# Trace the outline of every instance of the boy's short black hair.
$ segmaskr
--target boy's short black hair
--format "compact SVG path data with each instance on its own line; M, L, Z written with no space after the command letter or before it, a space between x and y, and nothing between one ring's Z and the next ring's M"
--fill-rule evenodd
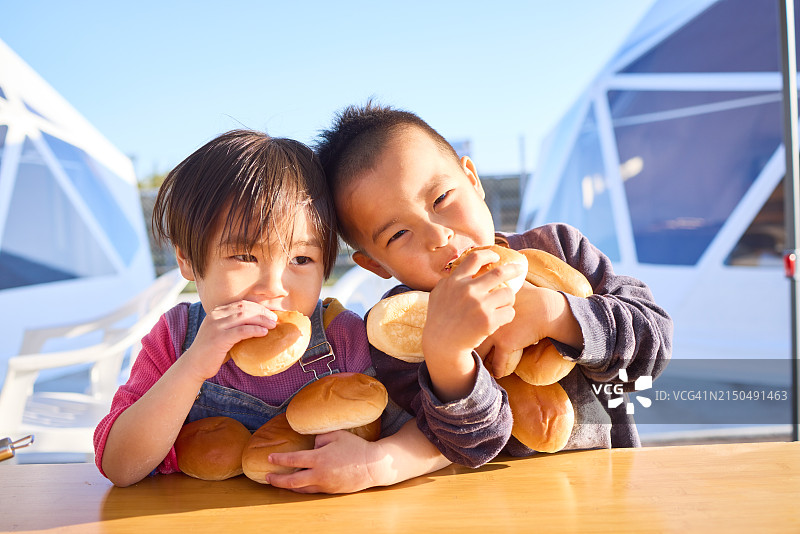
M336 115L332 127L319 133L315 146L315 150L322 164L332 194L338 206L338 194L348 186L363 172L373 167L383 150L396 134L408 128L416 127L429 135L442 152L459 162L459 157L448 141L415 113L376 104L370 100L363 106L348 106ZM344 240L353 248L359 248L347 231L340 225L339 232Z
M180 163L169 173L159 190L152 215L153 233L158 240L167 240L183 251L198 278L204 276L211 248L223 244L210 242L218 226L222 223L222 243L245 243L248 249L273 237L281 240L290 238L295 215L302 209L308 214L312 229L322 244L324 273L327 279L333 267L338 250L336 234L335 210L319 160L308 146L295 140L271 137L264 133L248 130L233 130L211 140Z

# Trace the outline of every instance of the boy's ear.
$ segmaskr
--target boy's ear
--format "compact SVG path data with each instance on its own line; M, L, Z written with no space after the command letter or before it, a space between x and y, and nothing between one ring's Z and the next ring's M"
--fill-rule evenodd
M186 279L190 281L195 281L195 277L193 269L188 259L180 248L176 246L175 250L176 258L182 276Z
M380 264L368 256L359 251L353 253L352 257L356 264L365 269L385 279L389 279L392 275L385 270Z
M467 156L463 156L460 161L462 168L469 179L473 186L483 199L485 199L485 194L473 161Z

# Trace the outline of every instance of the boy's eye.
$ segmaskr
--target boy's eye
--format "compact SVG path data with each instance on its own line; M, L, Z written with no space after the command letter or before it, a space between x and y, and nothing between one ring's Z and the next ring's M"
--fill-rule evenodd
M433 204L434 206L435 207L443 201L444 201L450 191L447 191L441 195L435 200Z
M297 257L292 258L291 263L297 265L306 265L312 263L313 261L310 257L306 256L297 256Z
M397 239L403 235L408 231L405 230L400 230L389 238L387 245Z

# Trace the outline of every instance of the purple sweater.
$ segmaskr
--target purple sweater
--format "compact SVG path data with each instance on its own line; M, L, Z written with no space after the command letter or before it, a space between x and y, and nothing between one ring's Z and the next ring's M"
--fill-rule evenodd
M610 383L624 383L619 378L619 371L626 368L627 380L623 385L626 391L632 391L635 380L641 376L658 377L671 356L672 321L666 312L654 302L651 292L644 283L634 278L614 274L610 260L573 227L562 224L550 224L519 234L497 234L497 242L504 242L514 249L536 248L554 254L584 274L595 292L586 299L565 295L583 333L584 347L581 352L553 340L562 356L577 363L573 371L559 382L568 394L575 410L575 426L565 449L578 449L640 446L639 436L632 416L626 413L626 401L614 409L608 407L609 394L600 386ZM401 361L369 346L377 376L385 385L392 399L416 417L419 428L446 457L455 463L476 467L488 462L501 452L515 456L527 456L536 453L511 436L512 418L505 391L496 383L474 352L479 371L473 390L464 398L444 404L434 395L425 362L418 364ZM397 286L385 296L411 290L407 286Z

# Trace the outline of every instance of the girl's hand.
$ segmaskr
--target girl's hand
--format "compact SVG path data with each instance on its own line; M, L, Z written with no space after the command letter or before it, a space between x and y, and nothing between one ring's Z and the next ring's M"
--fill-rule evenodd
M193 343L181 359L187 358L199 378L205 380L217 374L221 365L228 359L228 352L233 345L244 339L265 336L276 325L277 317L275 313L258 303L245 300L219 306L208 312L200 327Z

